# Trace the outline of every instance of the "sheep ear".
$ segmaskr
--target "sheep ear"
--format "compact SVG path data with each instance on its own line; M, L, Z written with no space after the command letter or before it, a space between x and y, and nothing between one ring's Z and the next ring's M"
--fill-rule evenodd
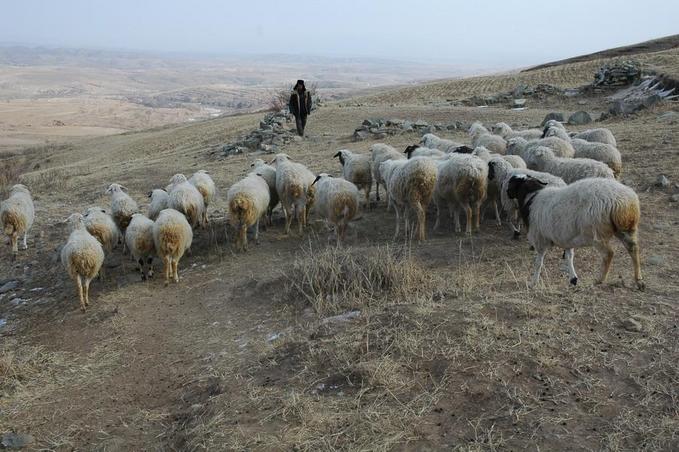
M150 198L151 198L153 193L154 192L150 191L147 193L147 197Z
M124 186L120 185L120 188L124 191L128 191L128 188Z
M311 186L313 186L321 177L319 174L312 183Z
M538 179L532 179L536 182L543 186L547 186L549 184L546 182L544 182Z
M337 152L333 157L333 158L337 158L341 157L341 152Z

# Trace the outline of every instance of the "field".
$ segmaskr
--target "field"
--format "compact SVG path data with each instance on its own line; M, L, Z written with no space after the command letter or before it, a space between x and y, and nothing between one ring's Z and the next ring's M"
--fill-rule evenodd
M513 240L507 227L498 228L487 213L480 233L472 236L428 232L425 243L391 241L395 218L380 201L353 223L346 248L336 249L324 224L316 219L304 236L282 234L282 213L276 210L275 223L246 254L234 253L224 205L227 188L249 171L250 155L219 158L209 151L258 126L261 114L225 117L19 149L2 161L2 188L18 180L32 187L38 215L26 251L11 265L8 247L1 249L0 280L16 280L19 286L0 294L0 431L32 434L34 450L519 450L679 450L679 284L674 260L679 254L677 203L670 202L678 180L679 124L657 118L677 105L656 107L629 118L616 118L597 123L614 131L625 163L622 180L638 192L642 207L640 238L646 291L634 289L630 259L619 242L608 284L594 284L601 260L593 248L575 253L581 283L574 289L560 271L560 250L548 253L543 283L536 289L527 288L533 255L524 239ZM180 261L180 283L166 288L158 278L142 284L131 260L118 249L106 258L104 279L92 283L92 307L84 314L79 311L74 286L58 264L57 250L68 234L62 219L91 205L108 205L103 189L112 181L123 183L144 208L150 188L164 186L175 172L189 173L208 168L221 190L208 230L197 230L191 254ZM515 127L536 127L548 112L586 109L596 117L605 109L604 97L529 99L528 109L457 107L440 102L511 89L519 82L574 87L590 81L598 62L584 62L521 73L431 83L327 104L309 118L308 137L282 149L317 172L340 173L332 154L344 147L366 152L373 141L353 143L350 136L364 118L422 119L432 123L504 121ZM400 148L420 139L414 132L384 140ZM465 130L442 132L442 136L468 141ZM664 190L654 185L660 173L674 184ZM667 51L661 58L676 65L677 51Z

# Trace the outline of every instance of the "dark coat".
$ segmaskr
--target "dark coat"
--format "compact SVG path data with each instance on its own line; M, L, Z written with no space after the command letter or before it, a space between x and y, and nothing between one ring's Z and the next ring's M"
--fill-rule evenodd
M307 90L303 90L303 102L300 102L300 97L297 91L293 90L289 102L289 109L292 114L297 117L305 117L309 115L311 111L312 105L312 101L311 96Z

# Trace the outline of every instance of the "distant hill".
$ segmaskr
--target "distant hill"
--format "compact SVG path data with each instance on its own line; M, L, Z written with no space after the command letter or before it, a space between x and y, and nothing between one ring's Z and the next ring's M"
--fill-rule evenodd
M607 58L616 58L646 53L656 52L679 48L679 34L678 34L636 44L609 49L547 63L536 66L524 70L521 72L529 72L561 65L595 60Z

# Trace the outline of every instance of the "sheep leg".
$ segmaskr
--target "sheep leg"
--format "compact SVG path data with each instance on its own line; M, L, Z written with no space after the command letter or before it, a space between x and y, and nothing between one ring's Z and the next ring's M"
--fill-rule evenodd
M606 241L598 241L593 244L602 254L603 257L601 273L597 284L604 284L607 279L614 254L614 251L610 244Z
M13 256L12 257L13 261L17 257L18 253L18 235L15 231L10 237L12 252Z
M147 277L146 278L146 273L144 270L145 265L144 260L143 258L139 258L138 261L140 268L141 275L141 279L142 281L146 281Z
M172 260L170 256L164 256L163 258L164 264L165 282L165 286L169 286L169 282L172 272Z
M468 203L463 205L464 211L465 209L466 221L466 234L471 234L472 232L473 219L472 214L473 211L470 205Z
M247 249L247 228L245 224L241 224L238 233L237 243L237 247L239 251L246 251Z
M575 271L574 264L573 259L574 261L574 249L570 248L565 251L565 257L568 270L570 284L574 286L577 285L578 277Z
M258 245L259 245L259 231L260 219L258 219L255 224L255 232L254 236L255 244Z
M455 232L460 234L461 230L461 226L459 218L459 212L458 205L454 205L452 213L454 222Z
M418 237L418 241L424 241L426 238L426 216L425 211L420 202L418 201L415 205L415 209L417 217L417 223L416 230Z
M475 220L474 231L479 233L480 229L481 207L482 202L478 201L477 202L475 206Z
M499 209L497 200L492 200L495 212L496 222L496 223L498 227L501 227L502 224L501 217Z
M376 183L376 201L380 202L380 197L379 190L380 182Z
M641 290L645 289L645 284L643 280L640 267L640 263L639 248L637 240L636 233L631 234L627 233L621 233L617 236L622 242L629 254L632 260L634 269L634 277L637 284L637 287Z
M306 221L306 206L302 206L300 210L300 212L298 212L298 230L300 235L304 234L303 233L304 226Z
M86 305L84 299L83 287L81 277L80 275L76 275L75 281L78 290L79 300L81 311L85 312L86 308Z
M28 249L27 240L27 232L25 232L23 236L22 250L26 250Z
M154 273L153 268L153 258L151 257L149 257L147 261L148 266L148 270L147 274L148 278L152 278Z
M285 233L287 236L290 232L290 227L292 220L292 213L293 212L289 211L290 207L283 204L283 206L282 204L285 220Z
M371 186L369 186L365 188L366 207L367 208L370 210L370 202L369 195L371 190Z
M179 259L174 257L171 261L173 278L174 282L177 283L179 282L178 269L178 263Z
M442 203L437 201L436 204L436 218L435 223L433 228L434 232L438 232L440 225L440 220L441 212L443 208Z
M393 237L393 241L396 241L399 235L400 229L400 225L401 219L400 210L395 204L396 220L396 227L395 232Z
M84 292L84 298L85 306L89 306L89 287L91 280L90 278L84 278L84 282L83 286Z
M531 284L531 287L536 287L539 282L541 270L543 265L544 258L547 250L545 249L536 249L536 254L534 262L534 272Z

